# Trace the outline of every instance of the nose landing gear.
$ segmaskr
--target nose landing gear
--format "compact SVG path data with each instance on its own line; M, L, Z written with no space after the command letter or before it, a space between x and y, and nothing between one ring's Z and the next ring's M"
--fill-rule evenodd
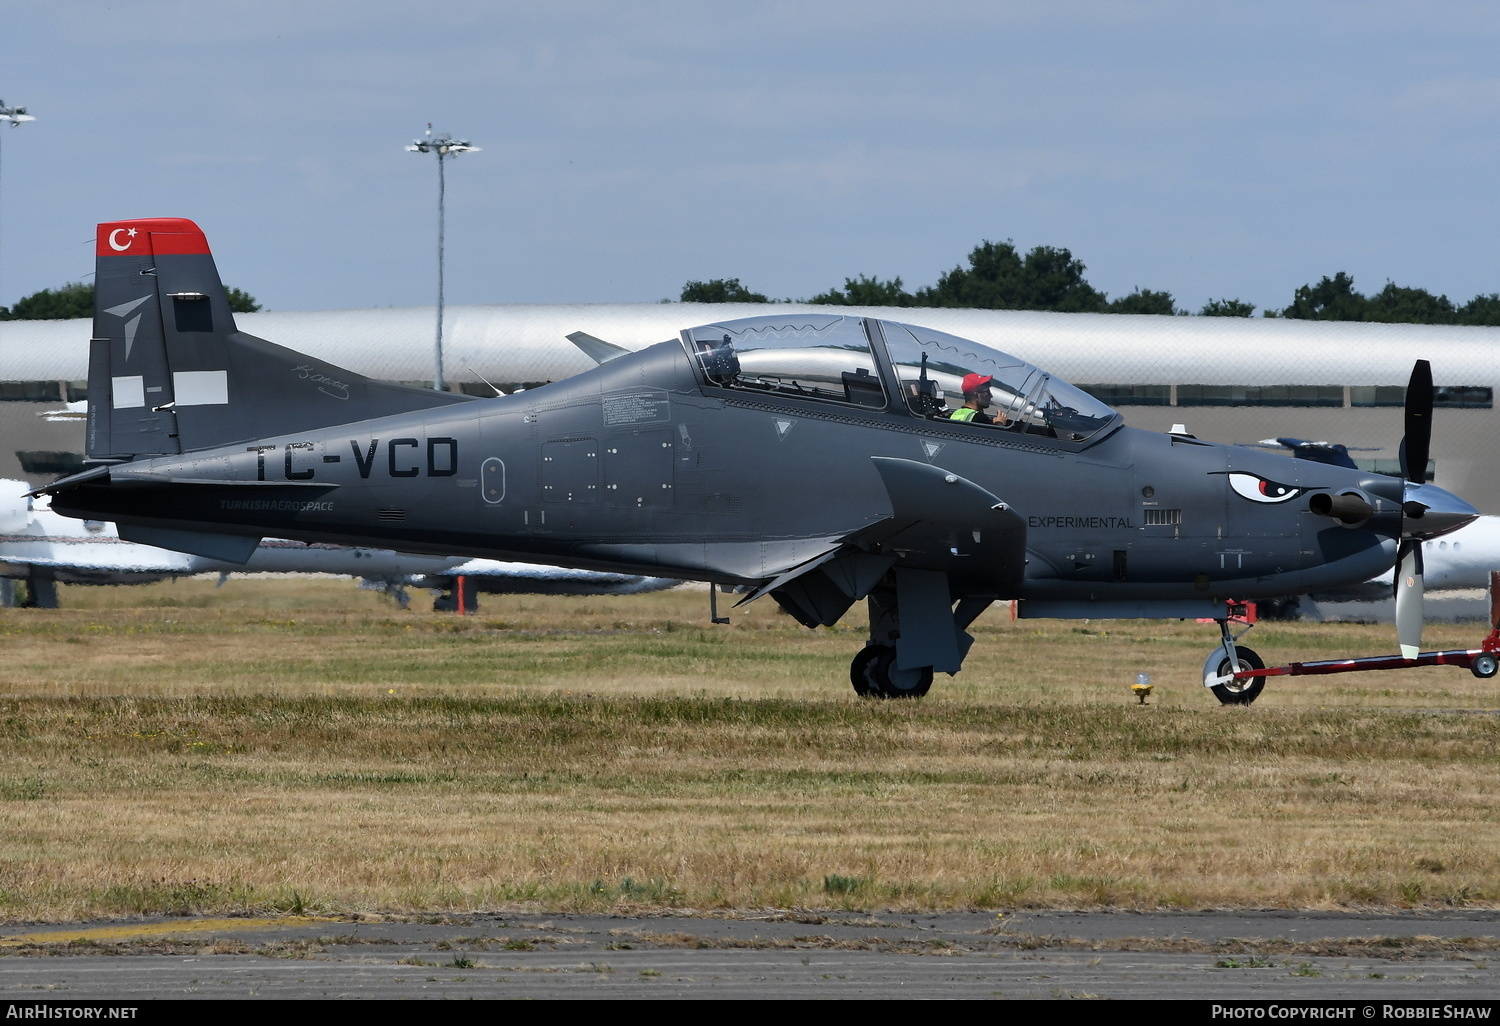
M1216 649L1209 657L1204 669L1204 683L1223 705L1248 705L1255 701L1265 687L1265 677L1236 679L1231 675L1237 671L1266 668L1263 659L1251 648L1236 645L1234 662L1220 649Z
M1204 665L1204 685L1212 691L1222 705L1250 705L1261 694L1265 685L1265 677L1237 678L1233 676L1236 672L1254 669L1265 669L1265 662L1253 649L1235 644L1236 636L1230 633L1229 618L1217 620L1221 632L1222 644L1210 653ZM1248 625L1239 636L1249 631Z

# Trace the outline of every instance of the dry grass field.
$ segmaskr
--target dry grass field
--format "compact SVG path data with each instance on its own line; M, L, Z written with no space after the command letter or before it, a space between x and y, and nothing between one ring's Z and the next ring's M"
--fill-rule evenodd
M35 921L137 913L271 911L422 913L482 909L1202 907L1385 908L1500 904L1500 685L1448 668L1273 681L1254 707L1221 708L1197 680L1216 629L1192 623L1011 621L998 609L977 623L978 642L965 671L919 702L860 701L846 679L863 624L809 633L766 602L733 613L730 627L708 625L706 592L685 590L623 598L490 597L472 618L402 610L344 580L245 580L62 591L63 610L0 610L0 919ZM1390 626L1262 624L1247 638L1270 662L1391 651ZM1427 647L1470 647L1484 635L1481 626L1430 626ZM1157 690L1143 708L1128 691L1138 671L1151 673Z

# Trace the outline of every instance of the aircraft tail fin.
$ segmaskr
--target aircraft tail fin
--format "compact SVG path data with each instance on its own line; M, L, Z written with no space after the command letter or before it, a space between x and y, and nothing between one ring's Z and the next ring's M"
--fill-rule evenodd
M155 218L102 223L97 228L95 314L90 352L87 451L92 459L119 459L186 452L277 434L467 401L472 397L376 381L239 331L204 233L193 221L176 218Z

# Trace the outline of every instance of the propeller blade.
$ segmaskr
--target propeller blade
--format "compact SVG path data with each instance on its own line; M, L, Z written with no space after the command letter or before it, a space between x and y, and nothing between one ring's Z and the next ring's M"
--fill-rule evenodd
M1415 364L1407 387L1405 403L1405 435L1401 444L1400 454L1402 475L1407 481L1419 484L1425 483L1430 450L1433 397L1433 385L1430 364L1427 360L1418 360Z
M1423 623L1423 575L1422 542L1418 539L1404 539L1401 544L1395 584L1395 615L1399 646L1403 658L1413 658L1420 652Z

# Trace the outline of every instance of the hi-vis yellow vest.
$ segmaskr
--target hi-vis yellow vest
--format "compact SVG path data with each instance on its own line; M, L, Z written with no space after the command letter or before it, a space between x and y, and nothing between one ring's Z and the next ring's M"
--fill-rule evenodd
M962 407L955 410L950 413L948 419L956 421L966 422L972 421L978 411L968 407Z

